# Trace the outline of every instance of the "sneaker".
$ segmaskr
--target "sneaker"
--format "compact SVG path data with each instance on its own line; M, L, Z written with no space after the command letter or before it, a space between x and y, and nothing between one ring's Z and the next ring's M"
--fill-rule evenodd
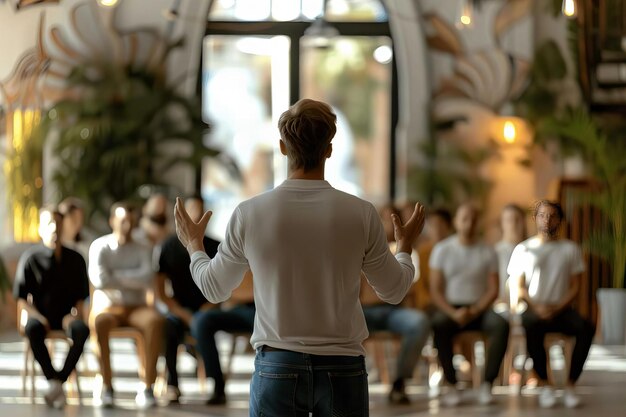
M444 406L449 407L453 407L459 405L461 401L461 397L460 393L456 387L450 387L449 391L445 394L442 397L441 402Z
M140 389L137 393L135 400L136 405L141 409L145 409L153 407L156 405L156 402L152 388L146 388L144 389Z
M393 388L389 393L388 398L389 403L393 405L403 405L410 404L410 400L407 395L405 391L402 389Z
M226 396L224 392L221 392L215 393L215 391L211 398L208 399L206 403L208 405L222 405L226 404L227 401Z
M48 380L48 389L44 397L45 401L47 405L52 407L54 402L60 395L63 391L62 384L59 380L55 379Z
M179 403L179 400L181 396L181 392L179 388L177 386L169 385L167 388L167 397L168 403Z
M554 406L556 402L554 391L551 386L544 386L541 390L538 398L540 407L545 408L550 408Z
M65 403L65 397L61 380L53 379L49 381L49 386L44 398L45 401L48 406L51 407L61 408ZM61 407L57 404L62 402Z
M100 395L99 401L98 401L101 406L107 408L112 408L114 405L114 396L113 389L111 388L103 388Z
M479 388L478 393L477 399L479 404L483 405L487 405L493 403L492 385L487 382L483 382Z
M568 408L576 408L580 405L581 401L580 397L576 395L573 388L569 387L571 388L566 388L564 394L564 405Z

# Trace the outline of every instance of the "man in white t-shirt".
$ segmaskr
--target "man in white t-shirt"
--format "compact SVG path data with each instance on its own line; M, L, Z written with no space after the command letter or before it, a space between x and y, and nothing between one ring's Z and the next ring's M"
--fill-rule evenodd
M325 415L368 416L368 392L363 343L368 333L359 297L361 271L382 301L398 304L412 285L415 272L411 259L412 243L421 231L424 221L424 208L417 203L412 217L403 225L397 215L392 217L397 247L395 256L390 252L378 212L371 203L335 189L324 178L325 160L331 156L336 118L328 104L304 98L289 108L279 119L280 150L288 158L288 179L274 189L243 202L234 211L216 256L212 260L202 249L202 238L211 215L208 211L197 224L190 219L180 199L176 202L175 217L178 237L191 255L192 277L208 300L215 303L225 300L240 283L247 269L252 271L256 313L251 343L257 352L250 391L250 416Z
M552 407L556 401L552 387L548 386L546 364L547 358L544 341L547 332L559 332L576 337L576 342L572 356L567 386L564 397L564 404L572 409L580 404L580 398L574 393L574 386L580 376L591 345L595 329L594 325L581 317L571 306L579 291L581 278L585 268L580 248L574 242L559 238L559 229L563 219L563 211L559 204L546 200L541 200L536 204L533 217L535 221L538 234L517 245L512 254L508 269L511 284L516 283L519 287L519 299L527 304L527 309L522 315L522 323L526 331L527 349L538 377L543 388L539 396L539 404L543 407Z
M456 386L457 380L453 362L453 337L462 331L479 330L486 334L488 348L484 382L478 391L478 401L482 404L492 403L492 385L497 376L507 348L509 329L509 322L492 310L492 304L498 294L498 266L496 254L492 247L479 241L477 236L478 210L472 204L463 204L457 210L454 218L455 234L437 243L433 249L429 260L430 272L430 283L432 302L438 310L433 315L431 322L434 334L434 341L446 381L450 386L450 390L443 398L443 404L449 406L457 405L462 400Z

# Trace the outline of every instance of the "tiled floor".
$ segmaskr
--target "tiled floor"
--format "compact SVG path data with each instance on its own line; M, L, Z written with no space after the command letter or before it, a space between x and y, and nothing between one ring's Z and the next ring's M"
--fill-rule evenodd
M17 335L11 333L0 335L0 417L60 416L85 417L159 416L186 417L201 416L205 417L220 416L244 417L248 415L248 387L252 366L252 354L241 354L234 357L232 375L227 386L230 401L227 407L208 407L204 405L206 394L201 393L194 372L195 362L188 354L182 354L179 360L182 371L181 389L186 394L181 405L157 408L146 411L135 410L134 394L138 386L134 349L130 342L118 341L114 346L113 366L115 374L114 383L118 397L116 409L108 410L93 407L91 395L94 387L93 371L96 367L93 354L87 353L80 365L82 369L87 368L80 380L83 397L81 406L75 398L69 398L65 410L53 410L46 407L41 396L47 384L41 375L36 378L37 394L35 404L31 404L30 395L22 395L22 380L20 374L23 364L23 343ZM412 405L391 407L386 402L387 386L372 380L370 387L370 413L371 417L435 415L444 417L473 416L501 416L514 417L537 416L561 416L626 417L626 347L594 346L579 385L579 390L585 403L583 407L575 410L566 409L561 406L548 410L538 409L536 395L531 389L525 389L520 396L510 387L496 387L496 404L488 406L475 405L472 390L464 391L464 404L453 409L439 408L439 399L429 399L427 387L416 382L409 384L408 391L412 400ZM230 339L225 335L222 339L224 349L228 350ZM207 388L211 390L210 381Z

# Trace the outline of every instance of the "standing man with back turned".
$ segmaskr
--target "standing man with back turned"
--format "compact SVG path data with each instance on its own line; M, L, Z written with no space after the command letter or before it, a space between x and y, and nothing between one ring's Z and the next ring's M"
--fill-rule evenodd
M379 216L373 205L354 196L335 190L324 178L325 160L332 155L331 141L336 132L336 116L327 104L304 98L280 116L278 125L281 135L280 150L288 159L288 179L276 188L242 203L235 209L228 226L225 238L214 259L210 259L202 249L202 236L212 213L207 212L197 224L190 220L179 198L175 211L178 236L191 254L191 267L194 280L211 302L224 301L240 283L247 269L254 274L254 293L257 310L251 343L257 351L250 392L250 416L281 416L311 413L315 416L347 415L368 416L368 390L362 342L368 335L359 296L361 270L382 300L399 304L412 284L415 272L410 255L413 241L422 228L424 219L423 207L417 203L412 218L403 226L398 217L393 217L397 249L395 257L390 252Z

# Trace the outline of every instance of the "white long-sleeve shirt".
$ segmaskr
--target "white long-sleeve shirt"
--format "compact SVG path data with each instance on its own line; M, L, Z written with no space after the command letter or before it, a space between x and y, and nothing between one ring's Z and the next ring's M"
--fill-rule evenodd
M146 245L132 241L120 247L113 233L96 239L90 246L89 255L89 278L95 290L93 296L93 303L96 308L103 308L112 305L132 306L146 304L146 291L153 286L155 272L152 265L152 250Z
M256 310L254 330L251 341L255 349L263 345L311 354L356 356L365 354L362 343L368 334L359 298L360 272L364 272L368 281L382 300L391 303L399 303L408 291L414 278L414 268L409 253L400 253L394 257L389 250L380 218L376 210L370 203L332 188L328 182L320 180L287 180L277 188L241 203L235 210L230 220L225 238L213 260L200 250L191 255L191 268L193 279L210 302L220 302L228 299L231 293L240 283L246 271L252 269Z

